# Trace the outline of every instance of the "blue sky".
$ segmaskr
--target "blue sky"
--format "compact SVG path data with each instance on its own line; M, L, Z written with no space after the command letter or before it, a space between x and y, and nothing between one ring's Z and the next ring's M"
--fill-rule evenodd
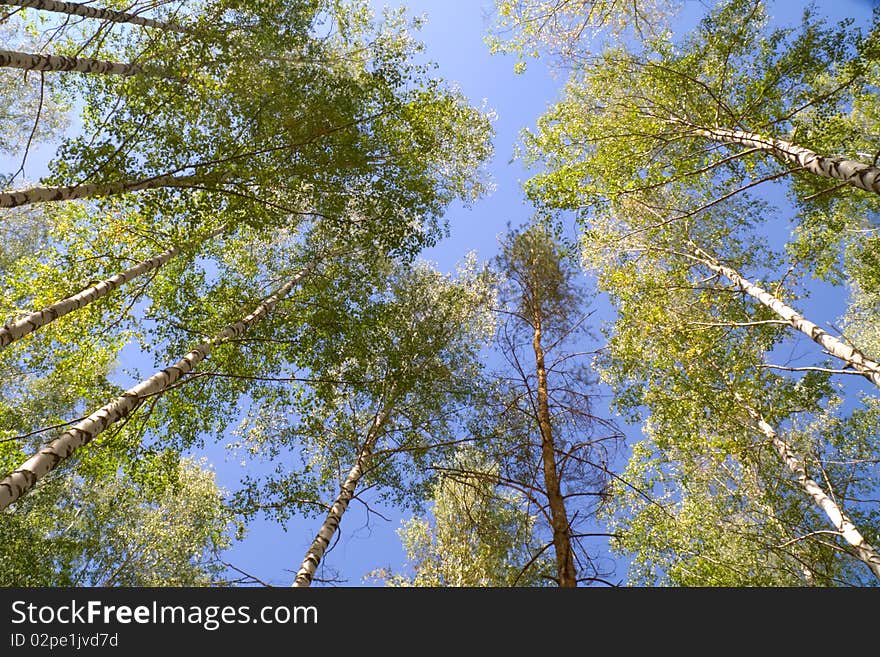
M484 0L412 0L408 2L371 1L374 7L407 5L412 15L426 15L427 22L418 35L426 46L425 57L438 64L437 75L457 84L476 107L484 104L497 114L494 157L489 166L496 190L468 208L456 204L446 213L452 236L422 255L441 269L451 271L468 250L475 250L483 261L497 253L497 239L509 223L515 226L530 219L533 210L522 195L521 184L531 175L522 162L512 159L521 130L534 126L538 117L558 98L565 76L554 76L544 62L531 60L525 74L514 74L512 56L491 55L483 40L493 4ZM364 574L377 567L401 568L405 558L396 533L401 517L395 510L377 507L391 522L369 515L362 504L352 503L343 521L340 541L325 560L349 585L362 585ZM285 584L293 577L283 569L296 569L320 522L295 520L289 524L286 533L275 525L253 525L248 538L228 555L232 563L274 584ZM873 3L868 0L840 0L820 3L820 9L831 18L853 17L860 22L868 20ZM803 309L821 309L821 318L828 319L842 311L843 303L839 290L819 293ZM775 16L783 21L798 17L805 4L799 0L776 2ZM813 357L815 353L808 341L797 341L797 353ZM686 15L692 16L703 7L695 0L685 0ZM610 308L599 298L597 316L610 319ZM638 427L627 427L628 440L639 440L640 431ZM228 471L218 462L217 467L222 480ZM679 28L693 21L679 21ZM617 576L626 576L623 567Z
M514 58L491 55L483 40L492 3L469 0L417 0L393 3L373 0L373 7L408 5L411 15L427 15L428 22L417 35L426 45L425 57L439 65L437 75L457 84L476 107L484 104L497 113L495 155L488 167L496 190L468 208L456 203L447 213L451 235L439 245L424 252L423 258L435 263L442 270L451 272L468 251L475 250L481 259L489 259L497 250L497 237L504 232L508 222L515 226L528 220L533 212L521 194L521 184L529 175L520 162L512 161L520 130L533 124L556 97L564 79L553 77L541 62L533 62L525 74L517 75L513 72ZM343 518L341 539L325 560L350 585L362 585L365 573L386 566L398 570L403 566L404 554L396 533L401 517L395 510L375 506L390 522L368 513L362 504L353 502ZM321 521L297 519L289 523L286 532L276 525L259 523L252 526L247 539L229 552L229 561L273 584L287 584L294 575L283 571L298 567ZM233 486L240 471L232 460L228 463L216 462L219 480Z
M521 192L521 183L530 176L520 161L512 161L520 130L534 125L536 120L557 97L565 78L553 76L544 63L532 60L525 74L513 74L513 57L492 56L483 40L493 3L485 0L412 0L404 3L373 0L374 6L407 4L412 15L425 14L428 20L419 36L426 45L426 57L438 64L437 74L458 85L477 107L484 104L497 114L494 158L489 167L495 186L494 192L467 208L455 204L447 214L452 236L423 255L444 270L452 270L468 251L475 249L482 260L491 258L497 251L497 238L509 223L515 226L528 220L533 212ZM400 570L404 557L396 532L401 516L394 510L375 506L391 521L368 515L364 506L354 501L343 519L341 539L325 560L350 585L361 585L366 572L382 566ZM273 585L289 585L321 521L294 519L285 530L273 523L253 522L245 540L235 546L225 557L231 563ZM218 446L206 452L217 471L220 484L234 488L243 474L236 458ZM873 3L869 0L837 0L819 3L820 9L834 18L852 17L862 22L869 18ZM843 305L838 292L818 295L805 309L822 308L823 318L828 319ZM796 17L805 5L799 0L776 3L778 17ZM33 154L27 172L32 180L41 175L48 150ZM697 0L686 0L685 5L692 11L701 8ZM638 427L629 429L630 438L638 438ZM607 303L599 315L609 317ZM800 351L814 353L800 346ZM133 363L122 363L124 369Z

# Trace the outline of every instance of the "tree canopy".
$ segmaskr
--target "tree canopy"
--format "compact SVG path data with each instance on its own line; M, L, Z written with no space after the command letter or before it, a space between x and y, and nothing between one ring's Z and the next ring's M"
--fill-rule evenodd
M831 20L821 6L765 0L718 0L699 7L663 0L497 0L486 28L487 51L550 67L565 81L540 118L521 132L518 155L531 172L521 187L532 217L499 233L497 253L460 254L457 272L442 272L423 257L449 234L449 213L493 193L494 115L438 73L405 7L376 14L367 0L140 0L75 3L36 0L0 3L0 372L0 584L33 586L211 586L262 583L225 557L255 522L311 527L284 549L291 582L304 587L331 578L349 505L386 506L409 516L398 531L409 563L375 570L373 581L396 586L876 586L880 581L880 135L880 12L867 21ZM224 450L240 457L243 475L221 487L206 455ZM53 152L39 181L26 180L27 163L43 148Z

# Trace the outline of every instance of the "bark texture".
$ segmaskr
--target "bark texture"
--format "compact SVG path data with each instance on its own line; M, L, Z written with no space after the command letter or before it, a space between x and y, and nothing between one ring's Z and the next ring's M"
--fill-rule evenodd
M62 201L112 196L129 192L161 188L185 188L197 185L203 181L197 176L176 176L172 174L168 174L135 181L126 181L110 183L89 183L73 186L45 187L36 187L18 191L0 193L0 208L7 207L17 207L37 203Z
M374 418L356 462L349 472L341 487L340 492L327 514L313 542L309 548L294 581L292 586L300 588L309 587L319 564L328 546L329 546L360 480L363 475L372 454L373 448L388 418L387 406Z
M4 50L0 50L0 67L16 68L26 70L48 71L52 72L73 71L94 74L105 74L125 76L143 75L149 73L154 75L154 68L146 69L140 65L121 63L77 57L52 55L41 55Z
M266 316L309 272L311 268L305 268L265 300L250 314L241 320L228 325L211 339L200 344L173 365L158 372L125 392L117 398L61 434L18 468L0 481L0 512L34 487L38 480L54 469L77 449L87 444L103 431L138 408L147 398L161 394L177 381L193 370L195 366L207 356L215 345L240 336L252 325Z
M880 363L869 358L856 348L845 343L798 313L773 295L743 277L735 270L719 263L699 249L695 254L697 259L710 269L726 277L744 292L772 310L796 329L820 345L830 354L846 362L880 388Z
M545 356L542 343L542 324L540 312L536 303L533 315L533 347L536 363L538 420L541 436L541 445L543 472L551 518L554 548L557 567L557 580L560 587L577 587L577 572L575 567L569 532L569 524L563 496L561 492L555 452L549 408L547 374L545 363Z
M761 150L772 154L783 161L799 166L812 173L823 177L842 181L868 192L880 194L880 168L842 157L825 157L809 149L784 140L748 132L715 127L713 128L695 128L696 134L718 142L730 143Z
M98 19L110 22L121 23L127 23L171 31L185 33L184 29L171 24L142 17L138 15L109 9L95 7L79 3L63 2L52 0L19 0L17 1L4 1L0 4L5 5L24 7L40 10Z
M880 579L880 555L875 548L870 545L834 500L828 496L815 480L809 477L803 461L792 453L787 443L780 437L772 426L754 409L748 408L748 412L757 423L762 433L769 439L787 468L793 473L804 490L822 510L846 542L853 547L856 556L868 566L874 575Z
M151 271L158 269L186 248L193 246L220 234L225 229L221 228L213 231L196 242L174 247L150 259L143 261L128 269L82 290L76 294L61 300L41 310L6 324L0 328L0 349L65 315L81 308L98 299L107 295L127 282Z

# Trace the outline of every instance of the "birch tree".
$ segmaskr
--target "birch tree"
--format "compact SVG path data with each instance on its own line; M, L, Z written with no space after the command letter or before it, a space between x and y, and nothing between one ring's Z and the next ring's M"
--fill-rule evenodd
M352 500L364 500L362 493L374 488L381 501L418 507L432 472L428 467L456 442L454 428L466 410L477 368L477 355L487 335L486 283L472 271L465 270L458 280L440 274L420 263L411 269L398 262L380 261L344 271L353 264L339 261L331 279L315 288L306 331L294 342L308 370L299 377L305 380L291 415L282 396L266 396L253 410L240 432L242 449L248 449L253 458L278 463L279 456L293 450L301 466L278 465L269 477L247 481L237 498L236 508L249 516L261 512L282 522L297 512L324 519L304 558L296 555L297 585L309 585L318 570Z
M321 218L327 238L353 243L359 240L376 248L410 253L440 234L439 213L447 201L480 191L471 174L487 151L486 140L488 125L475 111L464 109L460 95L446 92L437 81L420 81L411 87L395 77L410 69L405 61L414 46L404 37L401 44L390 43L401 35L398 26L388 27L389 50L382 54L386 68L380 76L367 76L366 85L355 80L365 72L349 64L336 78L368 90L367 94L347 94L338 89L339 113L358 112L378 102L378 114L372 117L369 130L359 133L364 139L341 140L337 170L326 161L326 144L315 145L311 170L331 182L335 190L309 189L309 183L298 181L295 190L278 186L273 165L281 166L280 149L269 148L257 173L275 188L273 201L294 202L302 210L262 198L252 206L241 192L220 207L220 214L236 218L224 244L234 266L222 262L221 277L206 282L198 270L183 278L177 262L170 271L159 271L149 295L154 308L168 318L183 316L193 320L193 294L198 299L200 286L211 292L195 303L205 310L198 332L224 331L223 316L252 295L255 275L268 281L284 274L285 264L265 257L259 265L253 264L253 249L259 248L255 237L268 238L273 228L295 233L297 222ZM147 378L137 393L125 394L84 419L51 444L58 446L33 462L37 465L18 469L8 490L15 498L64 458L147 401L149 406L205 355L213 343L202 343L179 368ZM222 432L224 411L249 389L246 385L207 387L207 391L195 386L196 393L165 399L156 418L166 413L182 419L178 434L184 442L211 425ZM211 192L203 190L184 199L167 198L141 205L124 197L119 200L130 218L138 218L129 228L171 226L203 221L200 199ZM171 353L191 327L177 324L159 328L159 336L174 336L162 347ZM373 149L381 153L388 149L397 159L385 158L382 183L375 182ZM236 362L235 351L227 350L213 362ZM271 138L267 125L259 125L260 140ZM321 114L325 120L335 111L325 104ZM197 147L197 139L190 133L186 148ZM332 74L326 77L324 91L333 89ZM262 307L248 320L262 317L268 307ZM289 173L297 164L288 160L283 163ZM231 369L232 375L247 369L240 365ZM213 247L209 253L214 257L223 252ZM355 217L358 221L342 221L340 216ZM148 419L141 427L158 427ZM237 337L238 326L225 337ZM174 312L180 300L183 312ZM235 156L226 159L239 166ZM210 403L222 397L219 407ZM356 38L367 38L355 29ZM235 280L228 276L236 267ZM254 365L259 359L242 361Z
M875 385L880 384L880 364L865 356L859 349L832 335L813 322L803 317L792 308L757 285L744 278L736 271L720 263L697 246L694 255L707 268L725 277L746 293L771 310L785 322L825 348L829 354L843 361L845 367L850 367L863 374Z
M808 12L799 26L770 30L764 2L720 2L692 33L672 43L650 39L631 51L622 47L610 48L594 62L577 70L570 79L565 99L541 120L538 131L529 140L535 154L555 152L554 173L537 177L528 185L535 197L552 198L557 206L582 207L680 183L696 188L712 185L718 199L774 181L788 181L795 191L812 182L817 190L851 184L867 195L875 194L873 164L861 160L865 151L857 148L841 153L839 143L815 141L812 116L835 117L831 124L838 125L849 101L868 96L876 38L873 25L865 32L851 26L830 27ZM864 222L853 217L846 227L864 228ZM670 207L664 212L669 220L681 213Z
M165 30L182 31L179 27L140 15L145 10L140 10L136 12L118 11L111 8L106 8L91 6L84 3L64 2L53 0L22 0L15 2L4 2L0 5L27 8L31 8L42 11L55 12L75 16L97 19L101 21L116 23L126 23ZM171 4L167 2L149 3L153 5Z
M822 510L842 538L853 547L857 557L866 564L874 575L880 580L880 553L866 541L862 534L836 503L807 472L800 458L792 452L787 443L781 439L777 431L756 410L746 407L749 413L758 425L761 431L770 441L784 463L795 476L805 491Z
M138 304L150 298L147 291L158 273L155 268L127 285L119 285L133 274L149 268L136 263L161 264L148 256L182 239L172 234L141 232L132 215L122 205L102 218L102 226L96 226L96 218L83 207L67 206L9 213L4 224L3 237L18 248L12 249L4 267L0 262L0 276L5 281L0 299L0 314L11 321L2 329L6 339L19 336L4 348L0 363L8 385L0 395L0 404L9 412L0 421L0 430L6 440L35 431L60 425L102 404L123 391L107 379L118 361L118 353L126 344L148 339L139 318ZM191 267L199 251L203 256L210 252L194 244L177 255L176 272ZM67 409L58 404L48 416L41 410L40 396L69 400ZM32 238L18 241L23 229L32 226L38 229ZM38 331L29 332L35 324L41 325ZM128 272L120 277L119 268Z
M876 532L870 500L875 461L851 456L875 451L874 400L856 400L855 411L843 411L843 400L855 396L829 381L841 369L816 357L816 366L791 367L779 362L780 346L801 318L777 313L779 302L770 303L730 270L692 252L696 239L723 245L729 258L763 268L775 255L748 230L766 208L752 200L719 204L694 226L667 224L659 228L653 216L643 217L640 205L597 222L584 236L584 261L598 272L600 288L609 290L618 312L608 351L602 359L603 377L614 388L616 405L633 419L644 420L645 441L635 448L628 468L613 486L619 499L614 524L621 547L636 553L632 578L638 582L743 585L870 583L870 569L862 573L854 562L865 558L804 483L804 471L816 470L832 490L870 546ZM806 457L795 472L779 447ZM824 333L817 328L809 334L821 341ZM652 491L659 494L648 498L637 491ZM781 293L787 287L778 282L772 287ZM784 431L766 427L784 425Z
M876 49L873 24L866 33L849 25L829 27L808 11L799 26L768 29L765 2L719 2L689 35L671 41L646 39L632 46L616 46L575 68L565 96L526 138L526 149L546 170L527 183L527 191L547 215L572 210L580 227L582 260L614 302L617 316L609 331L610 345L600 360L604 381L613 387L616 407L633 421L642 421L646 440L635 448L629 467L615 483L617 546L634 554L633 581L687 584L869 584L873 575L859 549L810 492L749 409L756 410L792 452L802 455L805 472L819 472L869 546L875 544L874 457L849 457L875 453L872 395L847 374L871 375L854 364L864 353L828 325L835 317L805 319L795 308L806 303L807 275L839 286L870 258L866 245L876 207L867 141L857 128L874 109L869 95ZM786 363L782 349L800 346L793 329L801 330L843 360L842 366L813 349L811 363ZM785 185L796 201L793 218L766 202L761 192L776 180ZM795 227L790 237L767 227L790 219Z
M392 16L375 32L367 13L353 11L345 37L317 41L308 32L314 20L314 6L280 13L289 23L282 39L275 38L277 17L267 8L239 7L225 33L211 35L214 60L200 61L187 83L162 85L140 80L121 82L102 79L84 82L88 116L83 136L62 144L53 174L41 187L4 193L0 201L5 206L70 199L97 199L144 190L158 190L144 199L144 207L163 213L170 200L190 198L197 189L216 194L219 203L253 204L261 217L274 216L278 225L295 216L317 211L338 219L355 211L378 219L403 206L424 217L427 235L441 207L455 196L480 194L482 183L471 174L488 153L489 124L473 110L466 110L463 97L444 88L408 61L417 48L401 18ZM401 235L401 228L388 224L382 234ZM187 67L187 58L175 51L176 65ZM375 166L383 166L382 181L374 181ZM363 53L346 58L349 50ZM271 41L277 50L266 51Z
M381 404L363 438L363 444L357 455L356 461L340 486L340 493L332 504L313 542L309 547L293 583L294 587L309 587L321 560L339 528L343 516L355 494L357 487L367 468L371 459L375 445L384 430L390 414L390 407L393 402L393 388L389 395L390 399Z
M21 155L19 170L3 173L3 186L10 184L14 178L21 174L26 164L27 152L32 146L49 141L59 136L68 125L67 108L69 96L47 76L23 73L8 69L1 69L0 75L0 151L8 156ZM17 29L11 24L0 22L0 42L9 47L25 48L34 46L34 37L22 29Z
M10 322L0 328L0 349L47 324L108 294L120 286L138 277L157 269L177 255L186 247L192 247L223 232L223 228L212 231L207 237L183 246L175 246L160 254L139 263L109 278L87 286L76 294L53 303L42 309Z
M71 418L79 417L90 405L99 406L121 390L110 381L121 348L138 332L132 308L144 290L140 285L108 296L46 325L40 331L10 345L0 355L0 373L7 384L0 393L0 456L6 473L41 441L47 428L64 426ZM0 262L0 277L4 282L0 296L0 313L4 318L24 315L77 291L77 282L118 266L129 256L135 256L156 246L143 238L121 230L119 222L107 221L99 234L92 233L90 220L85 231L79 221L88 213L67 212L53 213L17 211L6 215L2 230L2 241L8 245ZM65 248L78 242L82 248L69 251ZM52 241L51 235L65 238Z
M62 77L65 85L83 97L83 133L62 143L49 175L33 188L0 190L8 216L41 215L51 219L52 237L36 235L32 251L17 253L8 266L13 284L1 297L5 317L25 318L6 327L11 340L1 362L13 372L52 371L69 350L52 344L74 342L70 367L54 369L45 386L64 382L57 403L35 399L43 383L24 386L2 398L4 484L4 518L32 518L33 526L52 527L34 499L48 500L55 490L76 509L78 497L92 494L107 528L108 551L80 564L79 583L202 583L204 573L183 566L190 553L179 549L180 580L167 571L148 579L149 559L116 535L100 503L102 484L112 491L114 457L144 469L152 454L175 454L225 430L240 410L242 399L287 398L297 390L278 392L285 368L321 372L309 344L330 363L339 361L338 346L315 345L300 304L310 293L294 291L305 243L320 245L362 270L391 252L404 260L443 234L442 211L452 199L473 200L484 188L478 168L490 151L488 119L410 59L419 48L399 16L377 26L362 8L345 15L346 33L321 40L313 35L319 4L230 2L194 7L180 24L188 28L183 37L153 26L107 20L78 34L66 28L52 42L51 55L169 68L170 80L143 75ZM467 393L435 390L419 415L409 369L403 369L404 389L394 408L394 424L380 436L363 478L413 500L424 487L409 469L395 462L423 458L430 435L441 436L450 397L459 399ZM127 389L110 383L114 358L123 346L140 346L164 368ZM125 508L133 517L154 505L161 492L145 477L142 498ZM319 275L345 308L357 303L330 268ZM26 426L22 417L43 402L52 408L51 422L36 414ZM220 25L209 26L210 11L222 5L229 11ZM453 290L439 305L472 304L474 292L459 300ZM184 537L208 546L211 541L200 526ZM319 467L324 493L337 463ZM415 357L439 381L450 382L443 370ZM118 573L110 553L131 550ZM455 339L435 335L428 327L419 334L446 344ZM341 458L353 454L354 444L333 446ZM257 309L254 292L276 290ZM454 368L459 357L441 353L446 368ZM401 334L408 350L415 351L415 337ZM85 348L100 333L92 359ZM167 514L180 511L166 502Z
M38 55L6 50L0 50L0 66L28 71L56 72L69 71L93 74L129 76L147 74L147 70L140 65L98 60L89 58L76 58L68 56L50 55Z
M263 318L286 296L307 272L304 270L292 277L283 285L266 298L253 312L224 328L210 340L198 345L177 362L128 390L119 397L91 414L73 427L64 432L0 481L0 510L5 509L33 487L37 481L70 456L76 450L89 442L109 426L124 418L139 407L148 397L162 393L179 379L192 371L195 366L208 355L214 343L221 342L242 334L253 323Z
M37 585L48 586L144 584L162 585L203 584L215 580L221 565L212 554L229 543L225 530L227 519L212 477L193 464L182 464L177 454L167 450L152 453L114 442L109 449L91 451L74 459L76 466L46 480L37 493L2 514L3 555L0 576L5 585ZM110 380L121 342L131 335L124 308L136 294L119 299L105 299L95 303L106 305L100 313L88 309L61 319L44 329L39 341L30 336L26 350L17 344L4 351L0 364L3 380L9 384L0 393L0 469L8 473L41 440L47 427L63 425L85 409L120 391ZM84 261L64 263L62 254L47 254L46 235L63 230L69 239L76 233L74 217L69 214L17 213L7 216L3 225L0 276L4 281L1 306L15 300L20 291L50 297L85 268L94 270L96 258L109 245L99 238L87 241L93 252L79 252ZM61 279L48 276L33 279L34 263L47 263L57 256ZM137 243L131 236L108 229L107 240L125 251ZM46 260L33 258L38 251Z

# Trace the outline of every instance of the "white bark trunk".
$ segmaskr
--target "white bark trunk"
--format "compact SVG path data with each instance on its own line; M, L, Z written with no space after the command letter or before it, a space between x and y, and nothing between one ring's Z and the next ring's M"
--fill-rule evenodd
M146 398L160 394L189 372L211 352L212 346L242 335L249 327L267 315L293 288L309 272L310 267L300 272L263 302L249 315L243 319L228 325L211 339L200 344L172 366L158 372L126 392L63 433L14 471L0 481L0 510L5 509L32 488L39 480L80 447L86 444L111 425L134 411Z
M817 482L809 477L803 461L792 453L787 443L781 439L773 427L754 409L748 408L749 413L758 424L761 431L771 442L782 460L788 468L793 473L804 490L825 514L839 533L853 548L857 557L867 565L875 576L880 577L880 555L875 548L870 545L834 500L828 496Z
M381 430L389 417L385 407L376 416L368 432L355 464L349 472L341 487L340 492L330 509L312 544L309 548L293 583L292 587L309 587L319 564L327 548L330 544L350 501L353 497L358 483L363 474Z
M694 133L717 142L731 143L762 150L770 153L787 162L801 167L817 175L842 181L869 192L880 194L880 168L842 157L824 157L809 149L784 140L753 133L714 127L716 128L695 128Z
M17 207L37 203L105 197L130 192L167 187L172 188L187 188L203 182L198 176L177 176L170 174L140 180L109 183L87 183L75 186L43 187L37 187L16 191L0 193L0 208L7 207Z
M6 5L32 8L40 10L98 19L110 22L123 23L128 23L171 31L180 32L186 31L171 24L142 17L136 14L89 6L84 4L58 1L54 0L19 0L17 1L1 1L0 5Z
M126 270L82 290L76 294L52 304L45 308L0 327L0 350L13 342L65 315L81 308L98 299L103 297L132 279L159 268L186 248L195 244L196 242L191 242L186 245L170 249L159 255L144 261ZM221 228L213 231L197 242L200 243L220 234L225 229Z
M52 71L54 72L71 71L94 74L105 74L125 76L141 75L147 72L141 65L129 64L66 56L48 55L40 55L4 50L0 50L0 67L16 68L26 70Z
M880 363L865 356L862 352L833 336L760 287L747 280L732 268L722 265L700 250L696 250L695 257L711 270L726 277L744 292L775 312L793 327L820 345L830 354L846 362L880 388Z

